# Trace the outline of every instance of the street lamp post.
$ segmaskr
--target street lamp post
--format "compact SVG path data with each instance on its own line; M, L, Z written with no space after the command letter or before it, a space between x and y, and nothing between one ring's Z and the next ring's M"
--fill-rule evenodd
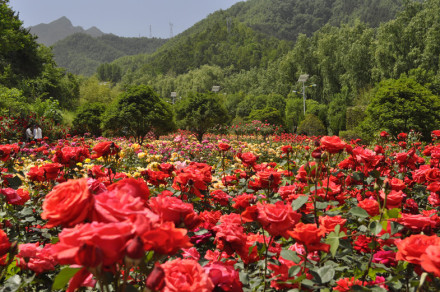
M305 83L308 79L309 75L308 74L304 74L299 76L298 82L302 82L302 90L303 100L303 104L304 116L306 112L306 98L305 87ZM313 84L308 86L306 87L315 87L316 85L317 84Z

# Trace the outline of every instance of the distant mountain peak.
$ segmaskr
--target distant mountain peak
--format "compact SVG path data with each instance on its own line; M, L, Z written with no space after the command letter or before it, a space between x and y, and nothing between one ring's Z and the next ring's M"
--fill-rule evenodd
M50 46L56 42L69 36L75 33L84 33L89 35L93 37L98 37L104 35L104 33L94 26L86 30L85 30L80 26L73 26L72 22L65 16L63 16L47 24L43 23L30 27L30 32L38 37L37 41L47 46Z

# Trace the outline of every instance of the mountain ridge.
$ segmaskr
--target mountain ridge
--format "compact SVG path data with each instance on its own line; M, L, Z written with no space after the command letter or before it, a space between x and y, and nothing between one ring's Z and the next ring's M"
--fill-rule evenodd
M82 33L87 34L93 37L99 37L105 34L95 26L93 26L87 30L80 26L74 26L70 20L67 17L63 16L49 23L41 23L37 25L29 27L30 32L38 37L36 42L43 44L47 46L51 46L58 41L63 39L73 34L78 33Z

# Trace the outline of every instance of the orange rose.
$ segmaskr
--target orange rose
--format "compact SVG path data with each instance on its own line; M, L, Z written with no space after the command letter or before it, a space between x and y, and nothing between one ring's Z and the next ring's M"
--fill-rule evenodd
M52 191L48 193L43 204L43 213L41 214L41 218L49 220L46 227L50 228L55 226L62 225L66 227L71 227L85 220L93 207L94 201L94 197L89 191L87 183L87 179L80 179L78 180L70 180L54 187Z

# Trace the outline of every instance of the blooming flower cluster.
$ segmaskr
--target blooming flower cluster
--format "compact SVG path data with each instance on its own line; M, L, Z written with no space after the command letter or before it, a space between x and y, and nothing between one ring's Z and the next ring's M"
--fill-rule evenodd
M6 287L18 281L33 290L66 289L73 291L81 287L92 287L103 290L125 291L131 289L150 291L259 291L299 289L306 291L321 290L350 291L357 289L380 291L397 291L417 286L421 289L432 290L440 285L440 154L439 133L434 130L432 143L424 144L403 132L395 142L383 132L375 145L363 145L358 141L343 141L338 137L270 136L260 143L216 137L200 143L184 132L143 145L135 144L124 138L115 139L71 137L52 142L0 144L0 283Z

